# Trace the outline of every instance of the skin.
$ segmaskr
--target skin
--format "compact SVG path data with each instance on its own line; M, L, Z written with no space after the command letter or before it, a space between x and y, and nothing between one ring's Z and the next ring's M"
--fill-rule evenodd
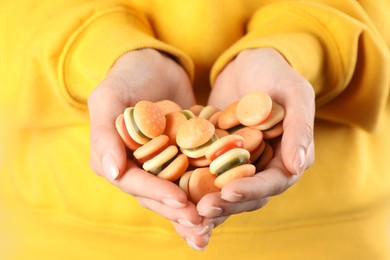
M103 81L94 90L89 97L88 104L90 114L91 134L91 147L90 164L93 171L100 176L104 177L110 182L126 193L136 197L141 205L156 212L174 222L180 221L185 224L191 223L200 224L202 217L198 214L194 205L187 202L186 194L176 185L168 181L163 180L142 170L132 161L127 158L124 144L117 133L114 124L116 118L126 107L133 106L140 100L147 100L154 101L166 99L173 100L183 107L189 107L195 104L195 100L189 78L184 70L177 63L167 56L151 49L144 49L124 54L113 66Z
M127 107L142 99L151 100L171 99L184 107L191 107L195 102L189 79L182 68L171 59L153 50L147 49L127 53L116 62L104 81L92 92L88 102L91 122L91 167L97 174L105 177L113 184L125 192L136 197L141 205L161 215L171 221L179 235L183 237L191 247L197 250L204 250L208 244L213 228L221 224L231 215L261 209L270 198L285 191L298 180L304 170L308 168L314 160L313 126L315 105L313 87L293 69L277 51L267 48L243 51L225 67L218 77L209 98L209 103L221 109L248 93L256 91L266 91L274 100L285 108L286 114L283 125L284 129L283 137L274 143L275 156L265 169L250 179L246 178L235 180L225 185L221 192L206 195L196 206L187 200L184 192L174 184L160 179L142 170L126 157L125 148L115 130L113 123L117 115Z
M218 77L209 99L209 104L222 108L233 102L248 93L256 91L264 91L271 95L272 99L281 105L286 109L286 115L283 122L284 134L273 145L275 156L265 169L251 178L245 178L233 181L224 186L220 193L207 194L197 205L198 213L205 217L204 223L213 223L210 225L216 226L220 224L233 214L257 210L264 206L272 196L282 193L299 180L303 171L309 167L314 161L314 152L313 131L315 104L313 87L288 64L281 54L271 48L246 50L242 52L232 61L228 64Z

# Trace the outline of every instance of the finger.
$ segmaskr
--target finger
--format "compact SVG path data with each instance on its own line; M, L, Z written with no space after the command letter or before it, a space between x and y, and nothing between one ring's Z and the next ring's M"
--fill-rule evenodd
M102 166L101 162L96 153L94 150L91 150L90 155L90 166L93 171L98 175L102 177L104 177L102 170Z
M190 228L182 225L176 222L172 222L177 232L187 243L192 249L199 251L204 251L206 248L208 244L211 234L212 230L213 229L208 226L206 228L202 228L202 226L197 228ZM204 233L199 233L202 232Z
M301 82L303 90L301 92L300 96L285 101L286 113L283 123L283 128L284 130L282 138L282 154L283 162L285 166L291 174L300 174L314 162L314 150L313 135L315 106L314 101L314 93L311 86L303 80Z
M90 127L91 149L91 158L90 163L93 170L99 174L104 176L109 179L116 179L124 170L126 166L126 151L123 143L115 128L115 122L116 116L123 112L125 105L117 101L119 100L114 91L113 81L106 79L101 85L92 92L88 100L88 105L90 116Z
M243 178L231 181L225 185L221 191L221 198L227 201L234 202L254 201L263 199L280 194L285 191L299 179L300 175L292 175L282 166L280 155L277 155L269 164L265 170L258 173L252 177Z
M268 202L268 198L258 199L260 200L254 200L239 202L233 202L227 201L223 199L215 193L209 194L203 197L201 201L198 203L197 207L199 215L203 216L207 218L213 218L226 217L231 215L240 213L253 211L262 208Z
M141 205L145 208L157 213L160 215L173 222L175 222L185 227L190 228L200 228L201 226L202 217L199 216L197 211L195 205L189 202L185 207L177 208L173 208L162 203L158 201L147 198L137 197L137 199Z
M188 203L187 198L185 192L172 182L159 178L156 176L141 169L132 161L128 159L127 166L125 172L121 178L115 180L111 180L112 185L113 184L123 191L136 197L140 197L156 201L166 205L167 206L173 208L182 208L186 207Z
M204 218L200 226L195 228L186 227L176 222L172 222L176 230L181 237L186 240L187 244L192 248L196 250L201 251L205 250L210 238L212 234L213 229L224 222L228 217L226 216L220 216L222 217L210 218Z
M214 229L222 224L227 220L229 216L218 216L220 217L209 218L205 217L202 224L205 226L208 225L213 226Z

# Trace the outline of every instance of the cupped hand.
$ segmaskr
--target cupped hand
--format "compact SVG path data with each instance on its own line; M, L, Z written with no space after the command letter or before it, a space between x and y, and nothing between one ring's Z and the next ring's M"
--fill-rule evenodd
M292 68L280 53L273 49L267 48L244 50L237 57L226 66L217 78L209 99L209 103L221 109L248 93L258 91L265 91L278 103L284 107L286 112L283 124L284 134L273 142L274 157L268 164L264 170L249 178L244 178L232 181L223 187L220 193L207 194L197 205L198 213L205 217L204 222L211 223L215 226L221 223L233 214L256 210L264 206L270 198L285 191L298 180L304 170L308 168L314 161L314 151L313 130L315 107L315 98L313 87L300 75Z
M167 99L174 101L183 107L189 107L195 104L195 100L189 78L183 68L168 56L152 49L143 49L126 53L116 61L104 80L94 90L89 97L88 104L90 115L90 122L91 152L90 163L92 170L125 192L136 197L141 205L155 212L172 221L181 236L198 247L205 247L205 240L200 236L193 236L203 228L201 224L202 217L198 215L195 205L187 201L186 195L176 184L161 179L143 170L127 156L125 146L116 131L114 122L117 116L122 113L126 107L134 106L137 101L144 100L155 101Z

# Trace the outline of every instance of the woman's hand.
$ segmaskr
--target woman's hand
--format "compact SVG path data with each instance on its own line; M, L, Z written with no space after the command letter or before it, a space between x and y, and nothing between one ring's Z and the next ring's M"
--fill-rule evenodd
M223 187L220 193L207 194L198 204L197 208L200 215L207 217L204 221L215 226L221 223L230 215L259 209L265 205L269 198L285 191L298 180L303 171L313 163L314 159L313 124L314 124L315 98L312 86L290 66L282 56L276 50L268 48L244 50L225 67L218 77L209 99L209 103L221 109L248 93L258 91L265 91L278 103L285 108L286 113L283 123L284 132L282 137L274 141L273 145L274 151L274 157L264 170L249 178L244 178L232 181Z
M196 104L189 79L186 73L177 63L167 56L155 50L149 49L143 49L124 54L113 66L104 80L91 94L88 101L91 129L91 157L90 161L91 167L97 174L104 177L123 191L136 197L141 205L159 214L173 222L180 235L196 248L206 246L204 236L196 236L203 228L200 224L203 218L198 215L195 205L187 201L186 195L176 184L159 178L143 170L127 157L125 147L115 128L115 119L126 107L133 106L140 100L156 101L166 99L174 101L183 107L189 107Z

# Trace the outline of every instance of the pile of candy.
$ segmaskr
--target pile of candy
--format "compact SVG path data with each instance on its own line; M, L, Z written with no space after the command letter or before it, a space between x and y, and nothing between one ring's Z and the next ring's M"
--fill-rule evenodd
M126 108L124 112L117 117L115 124L118 132L125 144L133 153L134 159L144 170L164 179L177 183L187 194L190 200L196 203L207 193L218 191L227 183L234 179L252 176L263 169L273 157L273 150L268 141L279 136L283 133L282 121L285 115L283 107L273 101L267 93L261 92L257 92L246 95L223 110L219 110L215 107L196 105L188 109L182 109L177 103L167 100L157 102L143 101L137 102L134 107Z

